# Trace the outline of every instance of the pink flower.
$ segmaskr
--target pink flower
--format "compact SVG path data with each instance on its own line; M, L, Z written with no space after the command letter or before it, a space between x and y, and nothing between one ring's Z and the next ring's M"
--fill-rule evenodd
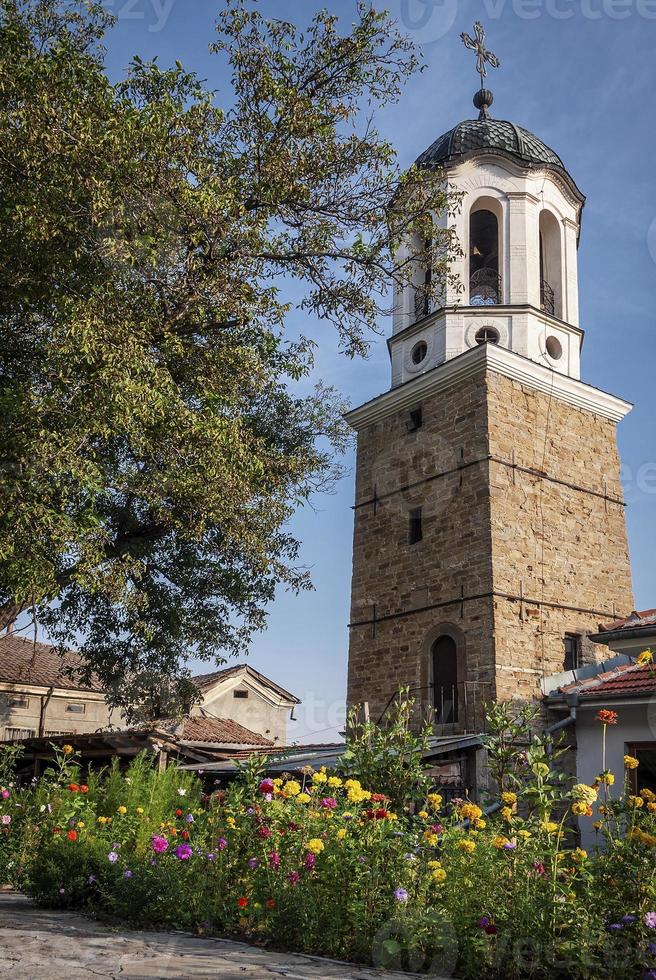
M330 809L331 810L337 808L337 801L331 797L327 797L322 799L320 804L322 808Z
M265 826L261 826L258 831L258 836L262 839L266 839L272 836L272 832L269 828Z
M4 814L0 819L1 823L6 826L10 824L12 819L10 815L6 814Z
M306 856L304 865L306 870L311 870L315 868L316 862L316 856L312 853L308 853Z
M652 929L656 928L656 912L647 912L644 917L644 922L647 927Z
M297 885L300 880L300 873L297 871L293 871L287 874L287 879L293 886Z
M227 841L225 838L219 838L218 842L217 843L218 849L221 851L225 850L228 846Z
M264 795L273 793L275 788L272 779L266 778L260 783L259 788L259 792Z
M154 852L158 854L164 853L168 848L169 844L168 840L163 836L157 835L152 837L151 841L151 845Z
M276 851L272 851L268 857L270 866L277 869L280 864L280 854Z
M4 787L0 793L0 796L4 799L8 799L10 796L10 791Z
M181 861L190 859L193 853L193 849L187 844L180 844L175 850L175 854L177 858Z

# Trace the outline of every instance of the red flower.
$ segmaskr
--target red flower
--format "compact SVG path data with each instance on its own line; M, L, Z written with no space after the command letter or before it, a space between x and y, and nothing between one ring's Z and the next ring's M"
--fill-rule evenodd
M79 789L80 793L85 794L89 793L89 787L85 784L80 784Z
M264 795L273 794L275 787L273 781L269 778L265 778L267 779L262 780L259 786L259 791Z
M258 836L262 839L266 839L272 836L272 832L269 828L265 826L261 826L258 831Z
M60 829L59 827L55 827L54 829L53 827L53 835L57 835L60 833Z
M74 793L79 791L80 787L75 783L70 783L68 787L69 791L70 791Z
M240 897L242 898L239 898L237 903L239 908L245 909L248 905L248 899L244 897Z
M270 899L266 901L266 907L268 910L272 910L276 907L276 903L274 899Z
M183 810L181 809L176 809L175 813L176 817L181 817L183 814Z
M617 712L605 709L600 710L596 716L596 720L598 720L604 724L608 725L612 725L617 724L618 716Z
M387 797L383 794L377 793L371 795L371 801L375 803L383 803L387 801Z
M388 811L385 809L377 809L375 812L375 817L377 820L386 819L388 816Z
M183 830L180 835L182 838L186 840L189 839L189 832L185 830Z
M78 839L78 835L76 831L74 830L70 830L67 832L67 836L68 840L72 841L76 841Z

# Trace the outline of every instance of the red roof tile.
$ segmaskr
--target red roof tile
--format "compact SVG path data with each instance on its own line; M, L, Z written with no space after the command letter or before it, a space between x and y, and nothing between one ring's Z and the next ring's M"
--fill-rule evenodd
M166 731L180 739L187 741L236 745L255 745L270 749L274 743L263 736L250 730L230 719L199 717L192 717L180 720L170 719L162 719L152 723L152 727Z
M82 685L74 673L80 664L80 657L71 650L62 654L55 647L10 634L0 634L0 682L58 688L73 690L101 692L101 687L96 681L88 685ZM67 673L70 668L72 674Z
M604 632L618 631L625 629L633 629L652 626L656 625L656 609L650 609L638 612L634 610L628 618L618 620L600 628Z
M656 665L630 663L618 667L605 673L601 673L587 679L578 681L560 688L560 692L567 693L577 692L581 698L591 698L598 699L624 697L639 697L656 694Z

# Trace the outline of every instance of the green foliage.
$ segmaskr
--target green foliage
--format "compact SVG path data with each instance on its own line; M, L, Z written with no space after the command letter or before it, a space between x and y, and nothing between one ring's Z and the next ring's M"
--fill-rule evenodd
M357 776L368 786L376 786L398 807L416 799L425 799L430 783L423 771L422 758L434 729L428 724L417 734L412 727L415 702L408 697L407 691L401 690L386 714L384 726L379 725L371 720L363 720L361 710L356 707L351 710L347 722L347 744L340 761L340 772L347 776Z
M310 584L286 525L293 510L339 475L333 458L346 445L341 400L330 388L309 388L315 338L286 336L285 323L293 298L311 315L334 325L347 354L363 353L393 285L410 281L416 265L396 256L395 244L409 233L428 243L416 261L434 261L436 283L448 275L451 236L438 228L429 239L430 216L452 205L440 174L401 173L392 148L358 112L364 103L373 111L393 99L417 64L410 43L398 34L388 17L362 2L353 25L343 34L335 18L321 11L303 33L284 21L263 19L253 2L229 0L219 16L215 54L230 63L233 89L222 104L191 72L135 58L124 80L109 82L101 42L111 20L100 3L69 4L62 0L0 0L0 262L4 271L0 287L0 621L31 607L59 644L75 642L81 634L86 677L94 670L116 704L141 702L170 678L167 701L189 699L189 686L175 687L189 656L207 659L243 650L279 583L296 590Z
M487 818L472 801L446 802L435 792L418 801L414 782L396 810L379 784L309 768L299 778L262 779L262 759L253 758L233 785L205 796L197 779L173 769L158 773L140 756L124 774L116 766L79 785L79 764L73 755L61 755L41 783L11 793L3 804L11 820L0 837L0 868L13 867L12 878L40 903L53 908L75 908L128 924L193 929L311 953L349 958L383 967L479 980L585 980L592 975L614 980L639 980L654 965L648 944L656 929L656 794L621 792L599 796L600 783L564 789L536 741L525 748L531 720L494 708L488 751L503 754L505 773L522 773L503 790L501 812ZM593 806L598 808L600 849L589 855L579 848L566 812L581 812L581 819L592 819ZM370 727L361 732L373 742L390 745ZM378 757L362 750L362 763L377 766ZM405 704L396 719L403 725L411 706Z

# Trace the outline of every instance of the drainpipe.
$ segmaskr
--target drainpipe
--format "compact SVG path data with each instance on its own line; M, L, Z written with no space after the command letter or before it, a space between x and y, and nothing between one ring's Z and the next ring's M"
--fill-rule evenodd
M38 734L40 738L45 736L45 719L47 707L52 696L54 688L50 687L46 696L41 696L41 703Z

